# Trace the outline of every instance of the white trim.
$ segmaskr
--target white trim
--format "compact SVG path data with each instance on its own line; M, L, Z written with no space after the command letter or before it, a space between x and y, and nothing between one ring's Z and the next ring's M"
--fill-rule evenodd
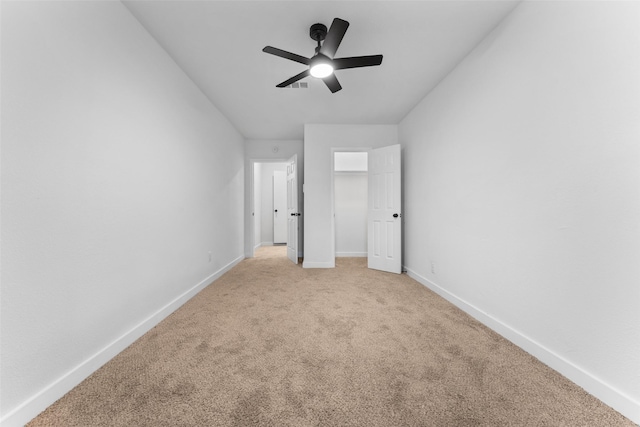
M336 252L335 255L337 257L366 257L368 256L367 252Z
M5 427L22 426L31 420L118 354L155 326L203 289L243 260L245 256L241 255L187 291L177 297L92 356L6 414L0 420L0 426Z
M302 267L305 268L335 268L335 261L331 262L316 262L304 261L304 258L303 261Z
M640 402L636 401L631 397L620 391L551 350L517 330L490 315L479 308L469 303L405 266L404 268L409 276L456 306L502 336L581 387L589 393L625 416L637 424L640 424Z

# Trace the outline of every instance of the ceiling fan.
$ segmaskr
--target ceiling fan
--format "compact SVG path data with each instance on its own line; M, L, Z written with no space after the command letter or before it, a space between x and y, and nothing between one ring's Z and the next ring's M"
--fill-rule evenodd
M347 30L349 22L335 17L328 31L326 26L319 23L313 24L310 28L310 37L317 42L314 55L309 58L269 46L264 47L263 52L267 53L307 65L308 69L275 86L283 88L310 75L314 77L322 79L333 94L342 88L334 73L337 70L362 67L377 66L381 64L383 56L379 55L364 56L341 58L333 58Z

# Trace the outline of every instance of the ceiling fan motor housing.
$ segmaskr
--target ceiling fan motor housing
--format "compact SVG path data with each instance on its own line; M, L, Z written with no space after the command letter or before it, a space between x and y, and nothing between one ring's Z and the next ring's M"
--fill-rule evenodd
M325 39L327 32L327 28L324 24L318 23L314 24L310 27L310 37L315 41L319 42Z

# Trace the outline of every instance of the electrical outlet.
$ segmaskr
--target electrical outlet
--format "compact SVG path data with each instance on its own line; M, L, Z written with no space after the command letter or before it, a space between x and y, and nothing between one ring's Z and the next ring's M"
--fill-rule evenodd
M211 262L212 260L212 253L210 250L208 253L208 261Z
M432 261L431 264L431 273L434 274L436 273L435 262Z

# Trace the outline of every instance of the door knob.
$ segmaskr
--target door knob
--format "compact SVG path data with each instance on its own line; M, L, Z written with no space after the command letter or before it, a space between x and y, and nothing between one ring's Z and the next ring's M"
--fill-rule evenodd
M398 218L399 216L399 214L395 213L393 215L394 218Z
M276 214L278 211L276 208L275 210Z

